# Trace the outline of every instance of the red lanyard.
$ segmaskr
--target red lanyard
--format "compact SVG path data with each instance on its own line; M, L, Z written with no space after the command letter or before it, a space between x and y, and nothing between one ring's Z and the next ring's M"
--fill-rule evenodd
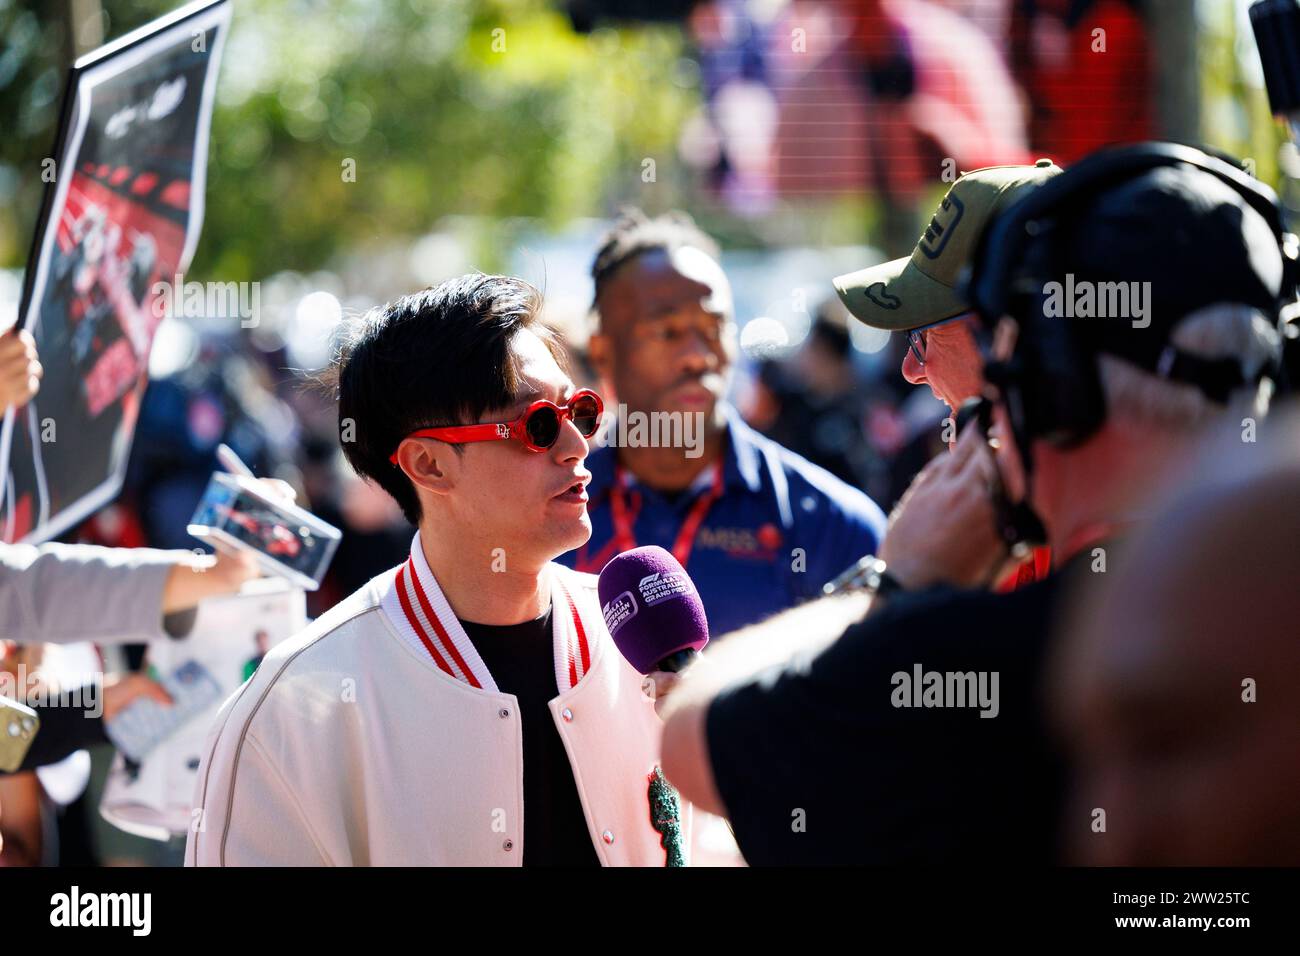
M633 528L642 503L640 494L634 494L634 504L630 505L624 495L624 472L621 465L616 464L610 494L611 514L614 534L609 544L594 560L577 562L583 569L598 572L612 555L637 547ZM697 533L707 513L723 493L723 463L721 457L714 466L711 487L696 499L682 525L670 551L684 569L690 556Z

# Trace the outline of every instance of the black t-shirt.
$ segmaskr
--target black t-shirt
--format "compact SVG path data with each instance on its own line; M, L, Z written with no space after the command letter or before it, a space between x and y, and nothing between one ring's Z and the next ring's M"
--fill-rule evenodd
M566 751L547 703L558 695L553 658L552 615L550 610L539 619L515 625L494 626L462 621L463 626L501 691L518 698L523 741L524 835L524 866L599 866Z
M1043 714L1043 670L1062 582L1059 574L1009 594L938 589L914 595L897 595L820 652L768 670L720 694L710 706L705 726L717 789L727 808L740 849L751 864L876 864L975 861L1050 863L1059 857L1057 835L1064 786L1060 761L1050 742ZM924 707L928 687L933 701L957 702L967 696L975 706ZM984 672L984 704L980 704L979 672Z

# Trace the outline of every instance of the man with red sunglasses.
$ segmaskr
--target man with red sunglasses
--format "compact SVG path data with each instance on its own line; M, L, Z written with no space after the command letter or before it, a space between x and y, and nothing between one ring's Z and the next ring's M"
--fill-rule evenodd
M641 678L619 654L602 620L594 577L560 566L552 560L590 537L585 461L604 406L596 392L573 387L558 340L539 320L540 295L520 279L469 274L374 310L349 328L335 366L343 450L357 472L387 490L416 528L409 560L372 580L294 639L275 647L218 717L200 776L197 823L186 851L190 865L682 865L690 830L690 813L657 770L660 724Z
M452 444L513 439L523 443L530 451L545 452L554 445L565 421L572 421L584 438L591 438L599 424L603 410L603 402L595 390L583 389L573 393L563 407L543 398L531 403L520 417L511 422L425 428L411 433L410 438L432 438ZM389 457L390 464L399 465L399 456L396 450Z

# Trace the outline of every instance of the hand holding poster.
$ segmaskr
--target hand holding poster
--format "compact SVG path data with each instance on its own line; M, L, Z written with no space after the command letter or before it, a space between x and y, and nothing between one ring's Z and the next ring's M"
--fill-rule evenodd
M70 74L56 149L56 178L48 189L26 275L19 323L33 334L45 373L39 394L24 406L8 410L0 435L0 540L40 542L58 535L115 497L121 487L147 373L150 347L165 310L157 307L174 276L183 273L194 255L203 219L208 140L218 66L231 15L231 0L201 0L77 61Z

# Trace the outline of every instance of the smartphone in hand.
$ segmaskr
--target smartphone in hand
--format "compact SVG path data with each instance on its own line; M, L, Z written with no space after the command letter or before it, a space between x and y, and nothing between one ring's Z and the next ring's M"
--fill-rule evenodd
M22 764L39 729L40 723L39 718L33 709L10 698L0 696L0 772L12 773Z

